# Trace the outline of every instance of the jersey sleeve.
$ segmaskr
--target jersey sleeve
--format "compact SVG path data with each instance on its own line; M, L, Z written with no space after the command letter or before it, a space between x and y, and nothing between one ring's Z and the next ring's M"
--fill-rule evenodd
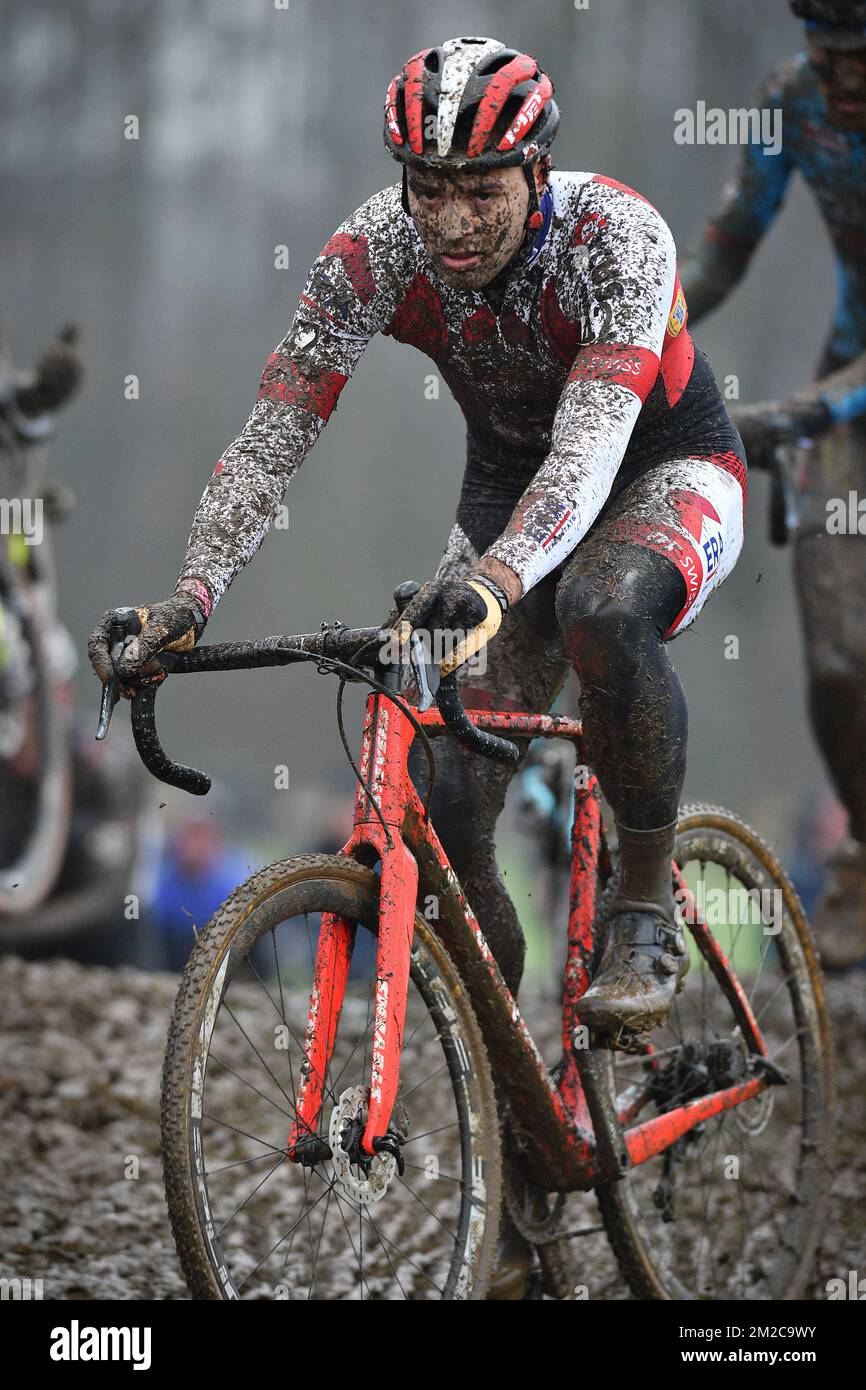
M721 206L698 240L685 254L681 267L681 277L692 323L716 306L743 275L755 250L780 208L794 167L788 144L784 142L776 154L760 144L743 144L736 171L723 189ZM789 70L785 67L767 78L755 95L753 106L757 109L784 112Z
M596 175L582 220L592 218L598 229L588 247L573 246L563 291L572 293L580 307L582 341L557 404L549 452L517 506L505 530L481 558L480 570L487 558L503 562L519 576L524 594L564 560L586 534L607 499L643 404L658 375L664 337L678 285L675 247L670 231L658 212L639 193Z
M392 318L398 295L404 218L398 187L384 190L366 202L330 237L311 268L289 332L265 363L257 401L242 431L217 462L195 513L179 580L195 578L205 583L215 606L239 571L256 552L275 518L290 479L296 473L329 418L368 341Z

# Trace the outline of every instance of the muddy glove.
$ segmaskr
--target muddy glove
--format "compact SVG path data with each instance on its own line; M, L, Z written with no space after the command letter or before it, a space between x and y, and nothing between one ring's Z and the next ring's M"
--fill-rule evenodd
M499 628L509 605L504 591L485 575L469 574L466 579L432 580L423 585L402 612L402 623L431 635L430 649L434 664L439 665L442 676L449 674L482 649Z
M16 393L16 404L23 416L33 418L56 411L79 389L83 376L83 365L77 346L79 333L77 327L73 325L61 330L57 339L43 355L37 364L30 382L19 387Z
M823 433L831 423L830 412L822 402L817 401L807 407L798 408L779 407L760 404L736 407L729 413L745 445L748 467L760 471L773 471L775 451L781 443L793 443L804 435L810 437Z
M207 622L203 603L187 590L180 589L170 598L154 605L135 607L142 626L140 634L129 641L117 666L116 673L121 682L145 671L159 652L164 650L183 651L191 649L200 639ZM112 610L108 610L102 617L88 638L88 654L92 667L103 684L108 684L116 674L110 655Z

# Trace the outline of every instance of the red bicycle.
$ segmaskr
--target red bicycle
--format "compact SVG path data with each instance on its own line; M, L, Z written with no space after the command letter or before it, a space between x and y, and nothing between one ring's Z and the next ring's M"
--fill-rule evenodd
M412 705L400 693L407 670L384 629L333 625L314 633L162 654L161 668L134 691L131 723L140 755L157 778L200 795L210 786L206 775L171 763L159 745L153 716L156 691L167 673L238 669L306 661L340 675L339 729L359 782L352 833L338 855L308 854L271 864L239 887L199 933L179 988L168 1037L162 1088L162 1141L167 1200L182 1271L195 1298L483 1298L489 1285L503 1201L518 1227L537 1247L547 1293L566 1298L592 1273L569 1258L589 1228L571 1229L574 1194L594 1191L610 1243L635 1296L660 1299L788 1299L802 1296L815 1256L828 1186L833 1108L831 1044L819 969L801 904L781 866L752 830L724 810L700 805L681 812L673 874L693 962L667 1024L636 1054L613 1051L580 1025L580 998L590 979L617 867L606 841L596 779L586 772L578 782L573 829L567 960L556 1063L548 1068L510 994L406 768L411 742L433 738L453 735L482 756L517 762L520 743L536 737L568 739L584 768L581 725L570 717L464 710L453 673ZM359 767L353 762L340 717L344 682L369 683ZM394 595L402 607L417 586L408 584Z

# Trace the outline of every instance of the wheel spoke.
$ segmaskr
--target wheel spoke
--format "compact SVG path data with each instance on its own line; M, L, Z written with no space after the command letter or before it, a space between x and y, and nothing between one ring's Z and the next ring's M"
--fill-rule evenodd
M238 1205L232 1213L226 1218L221 1223L217 1229L217 1233L221 1235L228 1225L231 1220L243 1209L252 1198L264 1185L283 1163L287 1162L285 1154L275 1163L269 1171L242 1201Z
M203 1118L214 1124L250 1139L266 1147L273 1153L283 1153L283 1149L279 1149L270 1142L259 1138L240 1128L220 1119L213 1115L203 1112Z
M355 1246L354 1241L349 1226L342 1209L344 1199L352 1210L351 1204L345 1197L341 1198L335 1184L334 1190L334 1194L346 1234L353 1251L353 1253L361 1271L361 1287L363 1296L363 1269L362 1258ZM367 1286L369 1291L369 1282Z
M418 1082L402 1095L401 1098L404 1102L413 1094L423 1086L440 1074L447 1068L447 1062L443 1061L438 1067L421 1081Z
M209 1060L216 1063L242 1083L246 1087L261 1097L281 1114L291 1120L297 1118L297 1113L291 1101L288 1103L292 1106L291 1110L285 1110L270 1097L217 1056L211 1052Z
M441 1295L445 1290L438 1286L433 1279L393 1241L386 1236L379 1237L392 1248L398 1255L402 1259L426 1279ZM352 1203L347 1199L338 1198L338 1202L346 1200L351 1209ZM359 1219L362 1219L362 1209L359 1205L358 1209ZM369 1224L374 1225L368 1213L366 1218Z
M449 1124L443 1125L436 1128L414 1136L404 1141L403 1146L405 1149L410 1143L415 1143L422 1139L430 1137L436 1134L459 1128L459 1124L456 1121Z
M225 1004L226 1011L261 1063L288 1104L292 1104L291 1099L285 1091L264 1058L243 1027L230 1007Z
M302 1213L290 1228L266 1253L248 1272L238 1286L239 1290L259 1270L264 1263L295 1230L305 1219L309 1219L309 1213ZM312 1205L316 1206L327 1196L328 1188L315 1201Z
M400 1183L422 1207L426 1211L427 1211L456 1244L458 1238L456 1234L448 1228L438 1215L402 1177L397 1179Z

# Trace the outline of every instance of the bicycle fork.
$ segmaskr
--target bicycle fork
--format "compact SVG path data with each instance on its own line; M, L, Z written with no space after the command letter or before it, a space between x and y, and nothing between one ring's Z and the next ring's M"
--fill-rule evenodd
M385 1149L397 1153L397 1141L387 1134L396 1097L405 1021L418 884L418 863L401 838L402 801L398 780L386 776L386 768L405 765L414 730L387 699L376 694L369 698L362 742L360 772L373 798L359 785L353 833L340 853L355 855L361 846L381 859L381 878L368 1111L359 1150L368 1157ZM297 1117L289 1134L288 1157L305 1163L329 1156L331 1151L316 1132L350 968L356 928L348 919L328 913L322 915L297 1099ZM381 820L372 802L378 803Z

